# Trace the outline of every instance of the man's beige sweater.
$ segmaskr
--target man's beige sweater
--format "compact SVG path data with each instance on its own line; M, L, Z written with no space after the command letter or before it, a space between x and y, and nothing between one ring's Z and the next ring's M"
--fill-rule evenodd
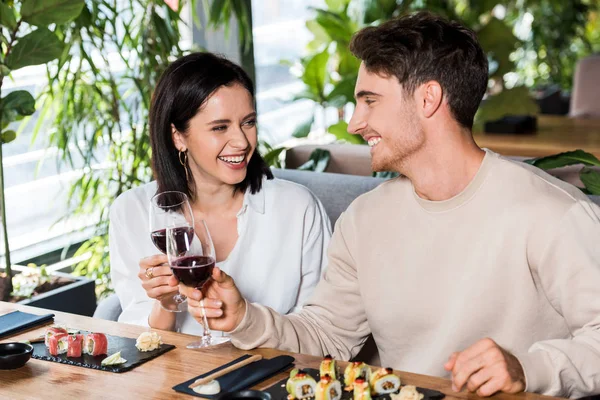
M239 348L270 347L317 355L332 354L335 358L347 360L357 354L369 333L373 333L383 364L396 369L444 377L450 376L442 367L451 353L465 349L480 339L489 337L518 357L526 374L527 390L552 395L575 397L600 392L600 209L577 189L531 166L513 162L487 151L480 169L470 184L457 196L445 201L433 202L417 197L409 180L399 177L356 199L338 221L328 252L329 262L325 275L312 297L299 314L282 316L259 304L249 304L243 321L232 333L232 342Z

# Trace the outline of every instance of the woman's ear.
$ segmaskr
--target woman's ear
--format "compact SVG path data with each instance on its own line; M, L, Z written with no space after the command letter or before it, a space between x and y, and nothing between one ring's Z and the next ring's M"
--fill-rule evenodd
M172 123L171 125L172 135L172 139L175 146L177 150L182 151L186 151L187 149L185 138L175 127Z

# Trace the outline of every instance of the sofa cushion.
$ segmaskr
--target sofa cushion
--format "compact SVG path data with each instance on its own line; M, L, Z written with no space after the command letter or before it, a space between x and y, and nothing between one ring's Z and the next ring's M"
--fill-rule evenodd
M273 173L278 178L294 182L305 186L321 200L333 226L342 212L347 208L354 199L360 195L373 189L386 180L385 179L352 175L329 173L321 173L309 171L274 169Z

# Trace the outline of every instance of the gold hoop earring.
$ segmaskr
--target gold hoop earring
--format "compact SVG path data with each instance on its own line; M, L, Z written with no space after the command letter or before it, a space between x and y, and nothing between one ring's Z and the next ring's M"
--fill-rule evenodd
M187 150L183 151L179 151L178 157L179 159L180 164L183 166L185 173L186 177L186 181L189 182L188 162L187 151Z

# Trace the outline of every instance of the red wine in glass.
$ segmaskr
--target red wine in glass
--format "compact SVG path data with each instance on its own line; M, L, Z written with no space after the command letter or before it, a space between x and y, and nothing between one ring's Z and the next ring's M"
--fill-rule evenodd
M187 256L178 259L171 263L171 268L175 276L185 285L191 287L199 288L211 277L215 262L214 258L205 256Z
M194 228L187 226L185 227L177 227L173 229L177 248L177 254L184 254L188 250L187 247L188 239L194 235ZM151 238L154 244L161 252L165 254L167 253L166 235L166 229L159 229L151 233Z

